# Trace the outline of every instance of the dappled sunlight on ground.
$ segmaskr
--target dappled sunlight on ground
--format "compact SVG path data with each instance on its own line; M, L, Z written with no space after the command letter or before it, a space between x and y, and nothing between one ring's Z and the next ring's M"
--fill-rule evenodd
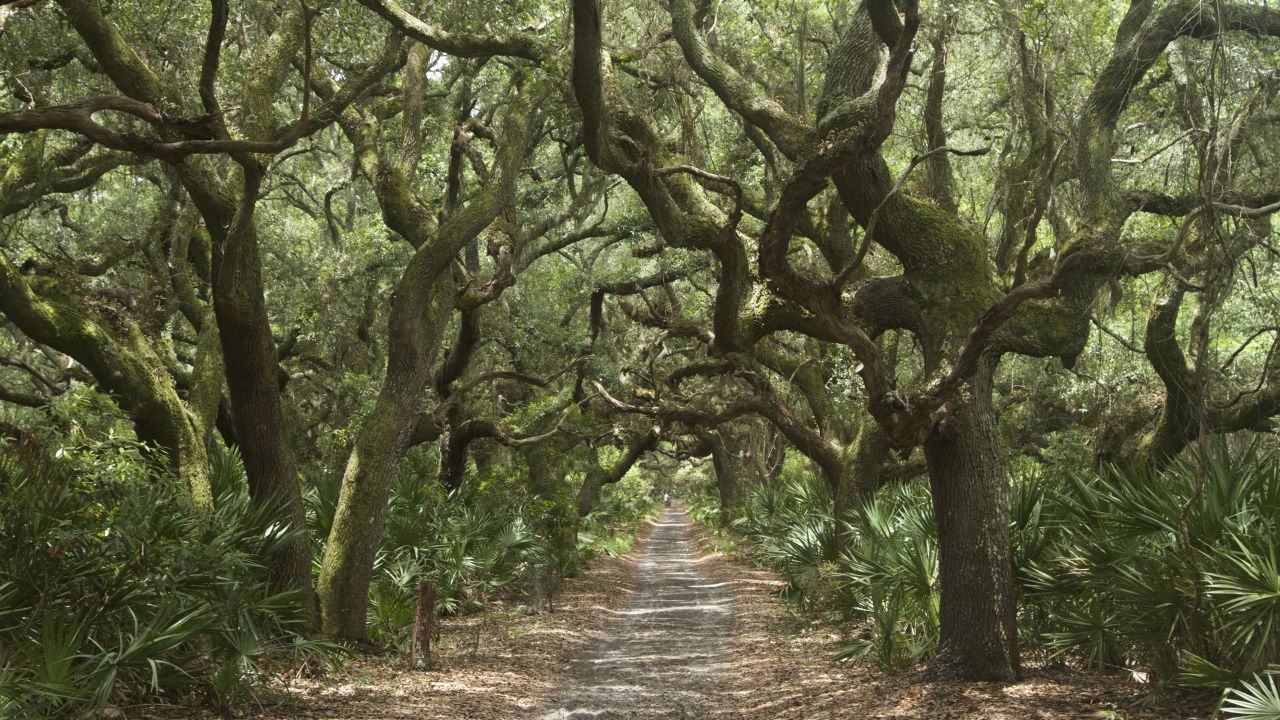
M690 718L706 717L718 701L718 692L733 634L732 591L729 582L718 582L708 576L690 545L688 515L669 507L644 542L637 544L635 592L623 609L616 610L602 637L573 665L563 686L537 716L547 720L578 718L617 719L651 717Z

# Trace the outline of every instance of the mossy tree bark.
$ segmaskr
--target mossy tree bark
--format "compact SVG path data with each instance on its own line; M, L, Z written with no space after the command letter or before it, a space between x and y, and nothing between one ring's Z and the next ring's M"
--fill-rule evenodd
M56 277L23 274L6 256L0 256L0 312L30 339L65 354L86 367L102 389L113 397L133 423L138 439L158 447L183 485L194 506L204 514L213 510L206 447L208 427L200 422L198 394L212 382L206 376L193 378L193 417L189 415L153 339L146 336L138 324L124 313L106 316L97 312ZM94 180L120 160L99 167L77 168L72 178L51 183L58 175L46 155L46 131L38 131L25 137L0 178L0 198L6 198L0 217L30 206L48 192L63 192ZM176 206L172 201L162 204L146 233L156 238L170 231ZM201 355L198 370L212 367L206 353Z
M930 666L937 676L970 679L1008 680L1021 674L1016 638L1016 594L1013 578L1013 560L1009 537L1008 484L1003 446L999 439L991 397L991 384L995 361L988 357L945 420L936 427L924 444L935 516L938 527L940 603L940 631L938 655Z
M109 323L96 317L75 298L60 290L55 281L49 280L45 295L38 294L24 276L4 257L0 255L0 312L32 340L64 353L89 369L100 386L115 399L132 421L139 439L155 445L163 451L169 464L184 484L194 506L207 514L213 509L205 435L197 432L151 339L145 337L137 325L125 317L116 317Z
M158 140L119 134L94 124L87 115L71 128L102 144L170 162L201 215L213 242L213 304L226 371L232 423L243 454L254 502L275 505L282 520L297 528L305 527L305 512L281 402L277 356L266 311L254 211L263 174L262 155L279 152L330 124L339 112L391 69L386 55L365 73L355 75L337 91L327 106L309 114L310 94L302 94L302 117L282 133L276 111L278 96L299 54L304 54L304 71L310 67L309 34L314 11L305 4L285 5L239 89L236 113L225 113L219 103L217 81L228 16L226 3L214 2L196 93L178 87L151 68L94 0L59 0L59 5L103 72L125 97L111 101L149 120L160 136ZM307 609L312 605L310 546L304 533L268 560L274 586L301 591ZM228 171L205 155L233 158L236 167L228 183ZM203 112L201 123L169 123L169 117L193 116ZM17 113L14 120L38 123L40 118Z
M415 248L392 296L387 330L388 366L376 403L364 421L346 465L337 509L322 561L318 588L323 632L331 637L362 642L367 636L366 611L373 564L384 526L386 502L397 464L410 446L447 323L459 299L450 267L456 255L490 225L513 201L518 173L530 139L527 98L523 94L507 109L491 180L470 201L436 226L424 204L412 193L412 168L417 159L381 150L377 117L351 108L340 121L344 131L358 148L359 166L374 187L385 224Z
M453 306L453 279L444 273L434 283L406 296L399 287L392 305L392 320L410 323L407 335L392 335L406 345L391 345L387 375L376 403L364 421L346 466L339 502L325 550L318 587L323 632L330 637L360 641L367 638L366 621L369 585L375 556L382 537L388 493L398 463L407 448L424 392L429 384L433 348L438 347ZM410 311L406 305L416 300L419 304Z

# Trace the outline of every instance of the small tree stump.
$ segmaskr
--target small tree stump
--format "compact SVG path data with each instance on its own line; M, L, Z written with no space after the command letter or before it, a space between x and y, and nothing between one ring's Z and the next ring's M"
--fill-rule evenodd
M415 619L410 640L409 661L412 668L422 670L429 669L431 664L431 652L430 648L431 636L433 628L434 606L436 598L436 588L433 582L424 579L419 582Z

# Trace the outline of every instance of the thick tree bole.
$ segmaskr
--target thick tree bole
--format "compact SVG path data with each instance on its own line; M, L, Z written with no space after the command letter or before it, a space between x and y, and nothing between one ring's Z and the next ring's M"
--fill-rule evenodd
M296 589L301 595L309 626L313 624L314 594L312 585L310 541L306 533L306 514L277 379L278 363L276 347L266 310L256 229L251 219L238 225L232 220L227 221L228 232L219 239L220 259L213 264L214 312L218 326L234 431L244 460L251 498L258 505L276 507L275 515L299 534L268 560L271 583L276 590ZM257 193L256 182L249 181L242 192Z
M203 169L190 163L178 167L178 176L203 217L214 247L210 274L214 316L226 380L232 428L244 460L251 499L259 506L273 506L277 517L299 533L266 561L272 587L277 590L297 590L301 596L307 626L313 626L315 599L312 583L310 541L306 534L306 514L278 382L278 356L266 308L257 230L253 216L261 178L252 163L242 169L240 188L225 187Z
M731 517L730 512L736 501L737 487L742 470L738 455L729 447L723 434L719 432L710 437L712 462L716 478L716 484L719 501L720 524L727 526Z
M968 398L949 412L924 443L938 532L939 554L939 582L941 590L939 652L929 667L932 674L942 678L1009 680L1020 676L1020 662L1017 649L1015 602L1008 514L1008 481L991 398L991 381L995 363L988 358L970 383Z

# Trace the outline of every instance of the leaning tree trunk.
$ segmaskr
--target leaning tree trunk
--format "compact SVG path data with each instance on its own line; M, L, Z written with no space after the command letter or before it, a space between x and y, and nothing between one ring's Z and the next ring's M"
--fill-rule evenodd
M939 653L931 665L931 672L942 678L1009 680L1021 674L1016 639L1015 593L1008 513L1008 483L991 395L995 359L987 359L971 382L969 398L934 428L924 445L938 530L940 588L941 592Z
M416 274L427 257L423 253L410 262L393 298L388 335L391 341L386 379L375 406L363 423L345 470L338 507L328 539L318 584L323 632L330 637L358 641L365 641L368 597L375 557L384 531L386 506L397 464L408 447L422 401L431 381L430 371L454 306L455 286L450 273L439 273L427 287Z
M154 444L165 453L167 461L184 485L193 504L203 514L211 513L213 504L204 436L196 431L154 345L154 341L144 335L136 324L127 318L117 319L114 328L99 322L76 297L53 286L49 295L38 295L29 282L5 257L0 256L0 314L33 341L62 352L85 366L103 390L112 395L132 421L139 439Z
M1157 470L1167 468L1198 435L1202 419L1199 394L1201 387L1178 339L1178 321L1185 293L1183 286L1171 279L1166 279L1159 298L1150 310L1144 335L1144 350L1150 364L1160 379L1165 389L1163 406L1155 428L1138 446L1136 457L1127 464Z
M454 211L431 233L425 221L428 211L412 192L412 156L407 164L392 163L377 150L377 123L351 112L343 121L343 129L358 147L361 167L374 186L386 225L416 248L392 294L387 334L388 357L386 376L374 408L364 422L346 466L339 501L322 562L319 584L322 630L331 637L362 642L367 636L366 616L373 565L385 522L385 509L396 466L410 444L443 337L459 293L450 270L457 254L483 232L513 202L518 174L527 148L529 114L522 97L504 116L502 138L488 183L462 209Z
M589 470L577 495L576 502L579 517L586 517L597 505L604 486L619 482L645 453L656 447L660 438L659 428L654 427L636 433L629 439L622 455L609 467L594 467Z

